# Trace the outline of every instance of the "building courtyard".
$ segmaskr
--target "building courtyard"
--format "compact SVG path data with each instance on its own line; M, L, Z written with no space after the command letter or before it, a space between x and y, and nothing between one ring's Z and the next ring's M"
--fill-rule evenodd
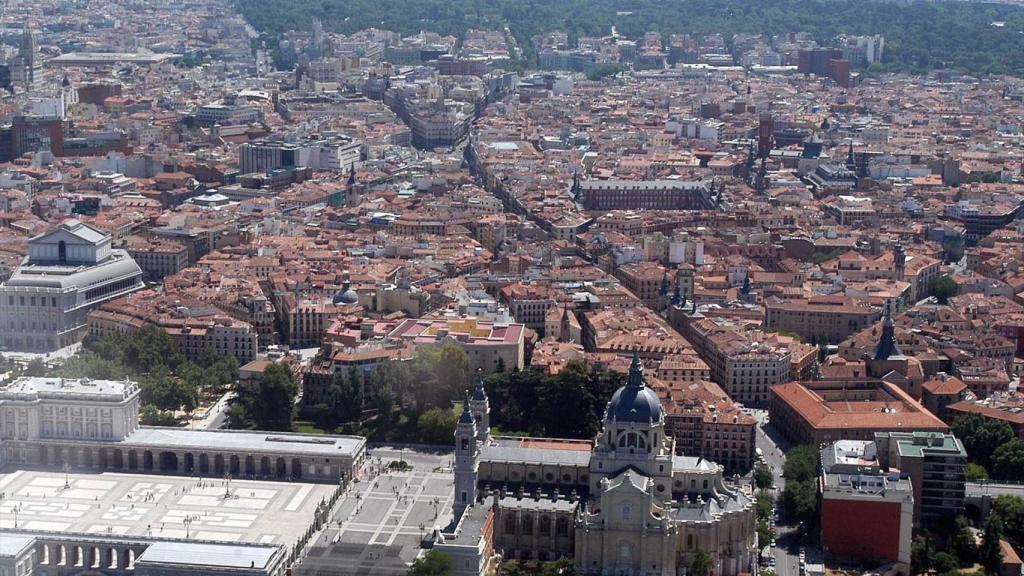
M335 485L260 481L144 474L63 472L59 470L15 469L9 467L0 472L0 528L52 533L67 533L183 539L292 546L310 525L319 502L330 497Z

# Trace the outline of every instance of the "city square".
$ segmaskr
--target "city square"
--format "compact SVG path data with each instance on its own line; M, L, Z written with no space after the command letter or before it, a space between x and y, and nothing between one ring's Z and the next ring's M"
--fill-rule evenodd
M373 451L363 480L353 485L337 508L337 512L317 543L312 546L300 566L300 574L324 576L339 574L402 574L420 551L420 541L431 534L434 528L445 528L452 520L453 474L445 468L452 455L378 449ZM391 472L382 470L390 459L408 461L413 467L411 471Z

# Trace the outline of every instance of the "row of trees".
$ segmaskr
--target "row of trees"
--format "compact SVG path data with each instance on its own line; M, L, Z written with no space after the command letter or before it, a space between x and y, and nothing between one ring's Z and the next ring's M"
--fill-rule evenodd
M614 26L620 34L636 39L648 30L662 33L665 38L676 33L704 34L721 32L730 42L732 33L779 34L806 30L825 44L840 34L882 34L886 39L884 63L876 65L872 72L894 71L921 72L937 68L955 68L974 74L1024 74L1024 59L1019 58L1020 34L1024 26L1024 10L1012 5L916 1L894 3L883 0L776 0L768 3L749 0L631 0L625 13L619 0L547 0L543 1L499 0L325 0L311 4L279 0L238 0L237 4L248 22L273 38L290 29L310 29L312 18L319 18L327 29L348 34L374 26L410 35L424 29L460 37L470 28L499 29L508 25L529 64L537 64L531 41L532 36L554 30L566 31L572 39L590 35L607 35ZM999 28L991 24L997 21L1005 23Z
M812 445L800 445L787 452L783 470L785 479L785 487L783 491L783 501L790 516L809 525L816 521L817 513L818 453Z
M984 480L990 477L999 480L1011 480L1018 481L1024 477L1024 443L1014 435L1013 430L1007 422L984 417L973 413L958 417L951 426L953 434L962 441L965 449L971 460L967 472L970 480Z

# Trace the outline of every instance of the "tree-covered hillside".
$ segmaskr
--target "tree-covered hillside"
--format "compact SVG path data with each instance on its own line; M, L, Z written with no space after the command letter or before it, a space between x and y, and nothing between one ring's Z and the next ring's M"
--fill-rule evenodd
M470 27L494 29L507 25L525 48L534 34L557 29L569 32L572 36L606 34L614 25L619 32L634 39L649 29L665 34L722 32L727 38L737 32L774 34L799 31L809 31L824 43L841 33L885 35L886 41L885 65L891 70L917 72L946 66L978 74L1005 73L1024 75L1024 7L963 1L807 0L312 0L304 3L293 0L237 0L242 13L255 28L273 34L292 29L309 29L312 18L320 18L328 30L349 33L371 27L390 29L409 35L423 29L457 36ZM994 22L1006 23L1002 27L993 26Z

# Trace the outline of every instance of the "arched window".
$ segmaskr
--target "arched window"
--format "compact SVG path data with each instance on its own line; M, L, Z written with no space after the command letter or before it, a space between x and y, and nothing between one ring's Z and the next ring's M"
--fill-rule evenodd
M557 536L568 536L569 528L569 524L568 520L564 517L559 517L556 521L556 532Z
M631 520L631 506L628 504L624 504L621 509L621 515L622 521L627 522Z

